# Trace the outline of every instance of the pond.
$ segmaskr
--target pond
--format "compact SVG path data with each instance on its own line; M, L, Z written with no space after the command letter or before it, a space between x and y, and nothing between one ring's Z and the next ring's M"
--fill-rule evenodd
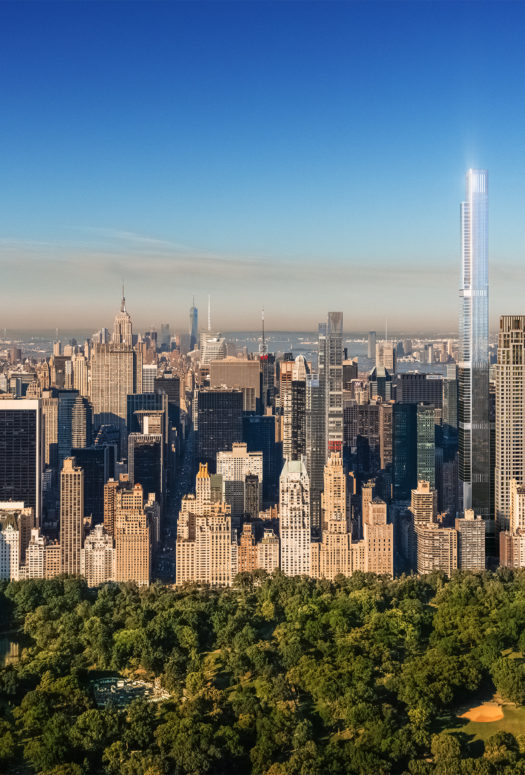
M20 655L20 641L15 637L4 635L0 635L0 667L4 667L8 665L15 664L19 661Z

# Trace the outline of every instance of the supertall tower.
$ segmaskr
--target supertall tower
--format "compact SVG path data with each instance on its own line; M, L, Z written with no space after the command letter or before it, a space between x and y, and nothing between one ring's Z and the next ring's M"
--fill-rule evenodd
M462 278L460 292L460 325L459 334L460 346L458 375L459 389L459 477L463 484L464 509L472 508L485 519L492 519L490 499L490 445L489 400L488 315L488 171L469 169L466 175L466 199L461 205Z
M189 324L190 346L190 351L194 350L198 343L198 310L195 305L195 301L193 297L193 302L189 312Z

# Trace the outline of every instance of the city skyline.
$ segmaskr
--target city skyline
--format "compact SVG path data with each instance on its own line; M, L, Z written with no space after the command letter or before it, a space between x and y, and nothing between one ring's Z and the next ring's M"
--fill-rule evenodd
M214 326L222 330L257 330L262 305L273 330L314 330L325 309L341 309L350 330L380 329L385 317L394 329L455 328L459 282L457 214L465 168L488 168L491 176L491 329L496 330L499 315L519 308L518 289L523 278L520 223L522 164L512 149L521 145L522 123L515 97L524 73L518 37L525 11L519 4L476 3L364 4L209 4L89 4L48 3L43 6L7 3L0 8L5 115L0 134L8 153L0 202L0 261L4 289L0 327L62 327L74 317L82 327L95 328L113 316L115 294L123 279L138 328L150 326L153 301L157 316L184 331L193 294L201 311L212 294ZM485 49L483 65L472 57L473 47ZM374 18L379 6L385 22L379 31ZM136 60L139 41L146 55Z

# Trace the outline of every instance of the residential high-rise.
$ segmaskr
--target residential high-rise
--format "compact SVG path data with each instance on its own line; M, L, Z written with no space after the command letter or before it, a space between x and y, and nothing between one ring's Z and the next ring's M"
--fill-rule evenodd
M429 481L418 481L417 488L412 490L411 495L411 502L410 511L412 512L415 526L435 521L437 513L437 491L431 487Z
M212 502L210 477L206 465L201 464L196 479L196 494L185 496L182 500L177 526L175 573L177 585L188 583L207 583L213 586L231 586L238 569L238 551L236 533L232 531L230 507L226 503Z
M495 489L495 507L497 528L501 531L512 530L511 483L514 479L519 485L525 485L525 315L504 315L500 319L496 373L496 398Z
M280 527L281 549L281 569L284 574L292 576L310 573L310 545L311 537L309 481L305 465L302 461L286 461L282 470L280 478Z
M61 564L62 572L66 574L73 574L78 575L80 571L80 556L84 533L84 470L77 466L75 458L67 457L64 461L60 476L60 530Z
M289 387L284 396L283 417L283 458L293 460L299 460L306 452L306 379L309 372L309 368L303 355L298 355L292 367L292 378Z
M134 582L139 585L146 585L150 584L151 564L151 530L149 520L144 507L144 501L143 490L141 484L137 484L131 489L117 490L115 521L115 573L114 580L120 582Z
M41 399L5 399L0 402L0 501L22 501L25 506L33 508L37 527L40 522L41 511L42 443Z
M417 477L418 481L423 480L429 482L431 487L435 489L436 483L436 475L435 410L433 405L421 403L417 405Z
M416 526L417 544L417 573L426 574L436 571L442 571L449 575L457 568L457 542L458 532L453 528L443 527L434 521L429 523Z
M327 320L326 333L324 340L324 356L319 362L319 377L324 381L326 428L326 454L339 451L342 455L343 445L343 344L342 340L343 330L343 312L329 312Z
M339 574L352 575L352 543L350 527L346 509L346 477L343 467L342 459L339 453L331 453L324 468L324 490L322 496L323 517L322 522L322 536L320 541L311 543L311 574L317 577L333 579Z
M89 587L95 587L107 582L113 580L115 573L114 565L115 561L115 551L112 537L105 532L103 526L100 524L94 527L86 536L83 547L81 551L81 574L85 577Z
M477 572L485 570L485 521L479 516L476 517L473 510L466 510L463 518L456 518L455 523L455 528L458 534L457 541L457 567L462 570L469 570Z
M381 498L374 498L368 505L368 515L363 524L363 533L366 553L364 571L393 577L394 571L394 541L393 524L387 522L387 505Z
M325 436L326 422L324 399L324 386L317 375L307 375L306 384L306 464L310 487L311 524L314 531L319 531L321 527L321 495L323 488L324 467L326 458L326 440Z
M472 508L485 519L490 520L494 517L490 512L490 439L489 414L488 301L488 171L469 169L466 175L466 199L461 206L462 281L460 291L461 306L458 379L459 383L459 476L463 484L463 501L465 510Z

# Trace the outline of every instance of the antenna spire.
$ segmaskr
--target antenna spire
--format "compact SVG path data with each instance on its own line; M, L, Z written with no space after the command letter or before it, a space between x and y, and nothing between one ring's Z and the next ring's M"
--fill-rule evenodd
M211 296L212 295L208 294L208 332L211 332Z
M122 295L121 308L121 312L126 312L126 308L125 293L124 283L122 283Z

